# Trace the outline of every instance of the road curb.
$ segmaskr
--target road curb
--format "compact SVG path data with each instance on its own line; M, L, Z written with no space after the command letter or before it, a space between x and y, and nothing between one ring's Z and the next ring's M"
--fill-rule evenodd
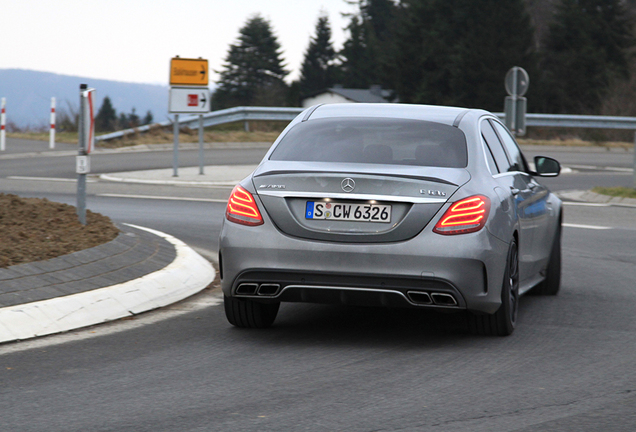
M0 343L25 339L68 331L134 315L171 304L193 295L207 287L215 279L215 271L211 264L180 240L167 234L152 229L129 224L125 225L142 230L163 238L174 246L176 253L176 258L164 268L127 282L70 295L18 305L0 308Z

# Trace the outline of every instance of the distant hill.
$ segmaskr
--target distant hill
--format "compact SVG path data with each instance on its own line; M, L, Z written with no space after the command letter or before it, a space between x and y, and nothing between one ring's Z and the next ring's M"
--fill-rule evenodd
M30 127L35 128L49 125L50 103L51 97L56 97L58 113L61 109L69 112L69 102L75 112L79 105L79 85L85 83L97 90L97 110L101 105L104 97L109 96L118 116L122 112L129 114L134 106L138 115L143 118L148 110L152 112L155 121L162 121L166 119L168 108L168 86L132 83L87 78L27 70L15 69L0 69L0 97L7 98L7 123L12 122L19 127Z

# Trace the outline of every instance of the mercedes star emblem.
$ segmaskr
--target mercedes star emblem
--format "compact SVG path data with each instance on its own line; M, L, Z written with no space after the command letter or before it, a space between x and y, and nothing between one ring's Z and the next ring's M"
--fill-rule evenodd
M342 180L341 185L342 190L347 193L353 191L355 187L355 181L351 178L346 178Z

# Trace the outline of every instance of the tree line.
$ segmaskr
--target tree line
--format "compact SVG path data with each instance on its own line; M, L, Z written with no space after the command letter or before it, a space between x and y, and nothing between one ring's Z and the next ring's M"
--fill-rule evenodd
M395 99L405 103L437 104L482 108L493 111L502 111L504 94L503 77L512 66L521 66L529 72L531 84L527 97L530 112L586 114L601 114L616 108L612 101L620 101L627 92L636 93L636 84L632 84L634 33L631 1L620 0L343 0L356 6L356 11L348 15L347 38L339 51L333 45L329 20L325 14L320 15L305 52L299 79L288 84L285 80L289 73L284 64L282 49L269 22L259 15L251 16L239 31L238 40L229 47L212 100L212 109L220 109L235 106L299 106L302 99L338 84L348 88L367 88L376 84L393 91ZM539 2L548 12L543 23L528 11L538 9ZM543 28L539 35L534 28Z

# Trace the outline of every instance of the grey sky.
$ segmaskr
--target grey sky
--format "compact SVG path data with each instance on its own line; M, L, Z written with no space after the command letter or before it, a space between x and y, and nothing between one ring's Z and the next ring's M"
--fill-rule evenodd
M282 47L284 59L292 78L296 78L306 49L321 10L328 14L332 27L334 45L340 49L345 37L343 30L347 22L340 13L354 11L354 7L341 0L0 0L0 69L18 68L121 81L163 84L168 85L169 59L177 54L182 57L207 58L210 62L210 69L219 70L226 55L230 43L236 41L239 29L251 15L258 13L270 21ZM216 79L216 74L212 74L211 81Z

